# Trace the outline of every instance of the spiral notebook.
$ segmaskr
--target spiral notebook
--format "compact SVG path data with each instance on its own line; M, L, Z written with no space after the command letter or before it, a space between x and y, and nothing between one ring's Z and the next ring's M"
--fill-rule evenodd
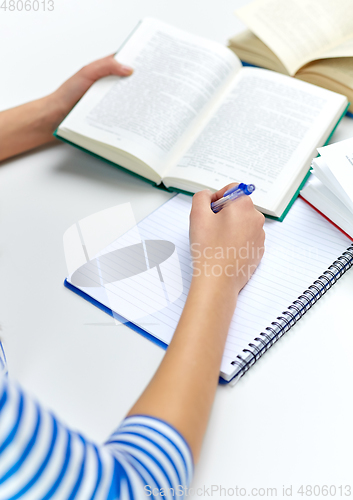
M232 320L223 356L220 375L225 381L238 380L284 333L288 331L353 264L353 246L349 246L349 239L323 218L302 200L297 199L285 220L281 222L270 220L265 220L266 252L258 268L248 283L240 293L235 313ZM188 233L191 199L183 195L176 195L132 229L103 250L92 260L83 265L64 281L66 286L119 319L126 318L126 324L164 346L169 344L183 308L190 285L192 272Z

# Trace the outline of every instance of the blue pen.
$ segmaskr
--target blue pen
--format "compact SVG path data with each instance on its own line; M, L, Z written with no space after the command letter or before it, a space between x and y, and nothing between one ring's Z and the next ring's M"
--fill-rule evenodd
M249 195L255 190L255 186L252 184L248 184L240 183L235 187L229 190L224 193L223 197L216 201L211 203L211 208L215 214L224 208L227 204L243 195Z

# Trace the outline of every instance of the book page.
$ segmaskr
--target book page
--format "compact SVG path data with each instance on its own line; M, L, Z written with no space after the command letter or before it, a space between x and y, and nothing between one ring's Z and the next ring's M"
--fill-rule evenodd
M315 174L312 174L309 180L300 194L302 198L303 198L345 232L353 238L353 214L341 199L336 196Z
M351 37L332 49L325 51L322 53L321 58L326 58L347 57L353 57L353 37ZM351 67L352 65L352 61L350 61ZM353 24L353 19L352 22Z
M272 52L268 46L264 43L253 33L249 30L245 30L229 39L228 47L235 52L240 59L256 66L280 72L284 74L289 74L285 67L276 55Z
M111 77L105 78L94 84L60 126L61 129L68 129L74 132L134 155L161 174L185 136L189 137L203 113L206 113L210 104L220 93L234 72L241 68L241 63L231 51L219 44L187 33L152 19L145 19L115 57L118 61L134 68L134 74L128 78Z
M349 245L348 239L302 200L297 199L283 223L271 220L265 220L266 248L265 254L256 272L240 293L235 313L232 320L222 361L221 373L227 377L235 370L231 362L284 311ZM189 219L191 198L178 194L137 225L141 240L147 245L152 241L159 243L159 251L154 244L153 259L149 259L149 265L130 273L130 277L119 281L117 277L104 287L100 286L102 266L96 266L96 272L87 265L81 267L69 280L74 285L120 315L133 322L166 344L170 342L184 306L191 282L192 270L189 242ZM136 243L136 228L127 233L103 251L105 258L110 259L109 275L115 274L119 266L118 250L132 248ZM170 245L172 250L166 253L165 246ZM86 287L77 284L85 280ZM160 271L155 270L157 261Z
M314 172L315 176L326 186L334 193L336 197L340 199L343 204L353 213L353 199L346 193L345 188L347 181L342 184L338 181L335 174L339 160L335 154L334 158L335 158L331 169L328 165L324 156L321 155L313 160L312 165ZM348 179L349 171L352 170L352 166L347 162L348 170L346 166L343 178ZM326 149L326 146L325 148L319 148L320 152ZM348 180L348 188L350 184ZM347 140L352 143L352 140ZM348 160L345 157L344 160ZM347 173L347 169L348 171L348 176ZM353 158L352 161L353 164Z
M254 204L272 215L288 189L297 188L309 168L317 144L323 144L331 128L330 124L337 114L337 110L345 101L344 97L325 90L270 71L254 68L244 68L237 76L230 91L217 111L191 147L171 170L165 181L166 185L174 185L175 178L187 180L191 183L197 183L216 190L233 181L256 184L256 190L253 195ZM303 173L299 181L296 181L299 172Z
M296 75L297 78L301 78L306 75L317 75L318 77L323 76L332 82L333 90L339 92L339 88L342 93L346 94L350 102L351 99L348 91L353 89L353 57L337 57L337 58L317 60L309 64L299 71ZM337 90L334 88L337 87Z
M281 0L256 0L236 11L237 16L276 54L288 70L289 74L294 75L299 68L311 60L321 57L322 53L331 50L353 36L353 26L351 13L352 5L351 0L296 0L287 1Z
M296 73L295 78L299 79L341 94L346 95L350 105L348 109L353 114L353 57L339 57L337 58L330 58L313 61L305 66Z
M321 155L328 168L345 194L349 199L351 207L353 202L353 137L318 149L319 154Z

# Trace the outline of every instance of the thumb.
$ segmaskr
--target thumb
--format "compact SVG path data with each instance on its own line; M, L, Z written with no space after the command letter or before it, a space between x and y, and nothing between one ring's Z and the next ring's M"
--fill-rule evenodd
M93 82L97 80L106 76L114 75L119 76L128 76L133 73L133 69L120 63L111 55L95 61L88 65L84 67L81 71L83 76L89 81Z
M113 57L112 56L111 68L112 74L120 76L129 76L132 74L134 70L129 66L123 64L119 62ZM109 60L110 58L111 57L106 58Z
M85 66L60 86L53 95L55 96L55 101L59 103L62 111L62 117L58 123L58 124L90 87L95 82L101 78L112 75L121 76L127 76L132 74L133 69L122 64L116 61L114 57L111 55L95 61Z

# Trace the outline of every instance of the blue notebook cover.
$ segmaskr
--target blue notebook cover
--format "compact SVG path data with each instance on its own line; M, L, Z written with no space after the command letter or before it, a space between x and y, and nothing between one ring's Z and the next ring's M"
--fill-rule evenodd
M131 329L157 345L165 350L167 349L168 345L147 332L139 327L133 323L128 321L124 318L113 311L81 290L77 288L70 283L65 278L64 286L86 300L98 308L124 324ZM227 384L232 380L227 381L221 377L219 377L219 384Z

